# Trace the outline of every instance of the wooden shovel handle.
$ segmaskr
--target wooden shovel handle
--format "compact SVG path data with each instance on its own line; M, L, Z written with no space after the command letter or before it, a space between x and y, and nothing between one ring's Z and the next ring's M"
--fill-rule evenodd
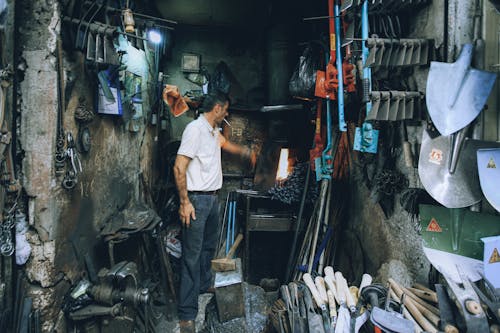
M240 233L235 240L235 241L231 247L227 255L226 256L227 259L231 259L236 251L236 250L243 238L243 234Z
M302 278L303 278L303 280L311 292L312 295L318 307L320 307L324 304L320 295L314 283L310 274L309 273L305 273Z

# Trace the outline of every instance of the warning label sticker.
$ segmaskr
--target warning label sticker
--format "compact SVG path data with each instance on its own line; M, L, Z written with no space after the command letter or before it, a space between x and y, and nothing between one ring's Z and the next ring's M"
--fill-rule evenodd
M432 232L442 232L442 230L437 221L435 218L432 218L426 229L427 231Z
M491 157L487 165L487 168L495 168L496 170L496 164L493 158L494 157Z
M494 249L491 256L490 255L489 263L495 263L500 262L500 256L499 252L497 248L494 248Z
M430 153L429 156L429 162L432 163L439 165L440 165L443 159L443 153L441 150L433 148Z

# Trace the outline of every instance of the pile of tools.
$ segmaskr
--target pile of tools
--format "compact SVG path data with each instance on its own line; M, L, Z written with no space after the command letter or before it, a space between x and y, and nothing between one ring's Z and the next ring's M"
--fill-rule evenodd
M418 283L410 287L403 287L390 277L385 285L372 282L372 277L368 274L363 275L360 286L349 286L341 272L334 272L332 267L326 266L323 276L319 275L314 278L307 273L302 276L303 282L295 281L280 287L281 297L272 305L270 317L274 328L280 333L314 333L387 332L409 333L418 332L458 332L465 331L464 322L485 314L479 301L469 299L466 315L454 305L455 298L447 296L451 286L436 284L434 291ZM498 329L500 304L498 291L491 287L486 280L484 285L487 296L480 291L481 301L490 312L490 329ZM469 322L467 332L479 332L483 326L471 326ZM480 290L478 286L473 284L473 289Z

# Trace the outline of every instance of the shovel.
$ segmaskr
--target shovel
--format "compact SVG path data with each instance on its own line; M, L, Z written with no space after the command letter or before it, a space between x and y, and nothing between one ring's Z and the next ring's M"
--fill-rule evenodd
M492 149L481 149L477 151L477 162L480 184L483 193L490 204L500 213L500 193L499 189L500 185L500 148L494 148Z
M428 110L433 122L440 133L446 136L456 132L470 124L479 114L483 108L495 82L496 74L471 68L471 64L473 47L472 44L465 44L456 62L450 63L431 62L427 83L426 92L426 102Z
M482 197L481 190L479 185L478 172L476 165L476 150L486 148L500 148L500 143L468 139L466 137L461 145L460 154L457 154L458 147L454 149L454 153L452 157L452 148L453 138L457 135L445 136L438 136L432 140L425 129L423 133L418 168L419 174L422 184L426 190L434 199L447 208L458 208L471 206L479 202Z
M440 206L424 205L420 205L419 208L424 252L431 263L439 272L455 281L462 281L456 267L460 267L467 277L473 281L478 281L481 277L479 273L483 271L482 258L483 260L483 245L481 238L500 234L500 220L498 216L482 213L473 212L467 209L448 209Z

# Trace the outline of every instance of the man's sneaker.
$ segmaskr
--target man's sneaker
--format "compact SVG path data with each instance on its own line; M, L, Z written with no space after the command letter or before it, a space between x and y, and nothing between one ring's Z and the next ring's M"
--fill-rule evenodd
M195 325L194 320L180 320L179 323L180 329L180 333L195 333Z

